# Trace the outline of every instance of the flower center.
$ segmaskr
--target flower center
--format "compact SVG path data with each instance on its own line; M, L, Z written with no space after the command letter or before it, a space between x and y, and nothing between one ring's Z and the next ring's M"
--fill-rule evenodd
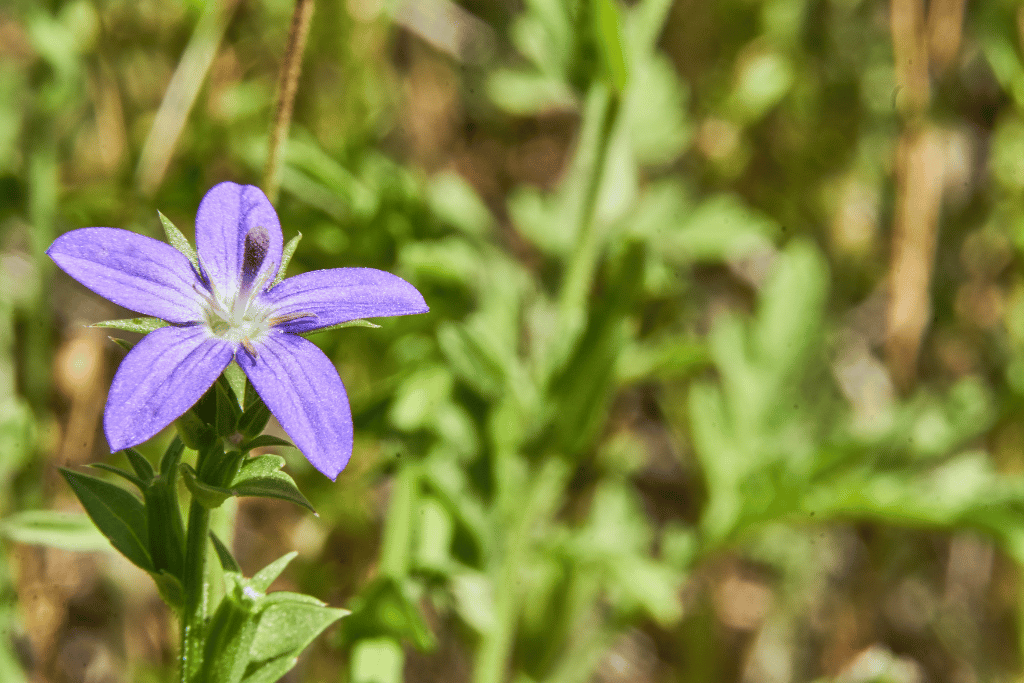
M256 225L246 236L243 249L242 270L240 274L239 288L236 293L219 293L210 281L210 291L204 294L206 305L206 324L212 335L223 340L242 344L248 350L255 355L253 343L261 340L275 323L272 308L258 301L259 297L270 278L273 268L263 268L269 245L269 236L265 228Z

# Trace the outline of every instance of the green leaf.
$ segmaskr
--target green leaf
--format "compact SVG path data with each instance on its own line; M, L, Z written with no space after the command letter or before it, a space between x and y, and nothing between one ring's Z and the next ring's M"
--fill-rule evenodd
M119 487L97 478L61 468L60 471L77 496L89 516L114 547L133 563L147 571L153 571L154 567L148 548L148 536L146 514L143 504L132 494Z
M162 478L169 480L176 478L178 472L178 468L185 446L180 436L176 436L168 446L160 462L160 473Z
M264 434L255 437L248 441L243 443L242 448L243 451L248 451L259 448L278 446L296 448L291 442L269 434Z
M133 448L126 448L124 452L136 474L142 481L147 482L151 481L155 477L155 472L152 466L146 458Z
M48 510L30 510L13 514L0 522L0 534L15 542L27 544L41 545L73 551L85 552L112 549L109 542L86 515Z
M277 275L270 286L272 288L281 282L286 276L286 270L297 248L298 244L302 237L301 231L286 243L283 249L282 260Z
M196 271L201 273L197 255L192 246L185 237L167 217L158 211L158 215L169 243L186 257Z
M156 570L166 570L172 575L179 578L184 577L185 536L184 527L178 502L175 482L161 478L151 483L143 490L148 523L150 553Z
M135 344L134 342L130 342L126 340L114 337L107 337L112 341L126 351L131 351Z
M310 596L284 591L268 594L261 602L263 609L250 651L251 659L256 662L271 660L287 653L297 656L304 649L325 629L339 619L349 614L347 610L329 607Z
M366 327L378 329L381 326L364 319L358 319L324 327L299 333L299 336L307 337L314 334L352 327Z
M240 567L230 551L226 546L212 530L209 535L213 544L220 563L224 571L234 573L241 575L242 571Z
M248 581L248 585L261 593L265 593L269 587L280 575L287 566L298 554L295 550L286 554L269 564L258 572Z
M271 414L269 409L257 395L253 400L246 398L245 409L238 421L237 429L246 438L251 439L261 433L268 423Z
M118 467L103 463L93 463L88 466L90 467L109 472L123 478L138 487L141 492L145 487L145 483L140 479L131 473Z
M233 494L230 490L205 483L198 478L193 468L188 463L183 463L180 467L180 473L185 484L194 499L207 509L214 509L222 505L225 500Z
M287 500L302 506L315 513L314 508L298 489L292 478L282 470L285 460L278 455L264 454L245 460L230 487L231 493L237 496L249 496L266 497Z
M214 385L216 401L215 430L219 436L229 436L235 432L241 412L238 400L234 396L231 388L227 381L218 380Z
M251 665L249 669L250 673L242 681L242 683L276 683L282 679L297 663L297 657L291 653L287 653L276 658L267 661L254 669Z
M185 446L198 451L210 440L212 432L210 428L197 413L195 405L174 421L178 435Z
M201 672L198 680L222 683L240 683L250 659L250 650L256 631L256 616L254 612L255 602L245 597L244 593L237 596L230 593L223 598L208 625Z
M150 574L154 581L162 598L170 606L175 609L179 609L183 604L183 596L184 592L181 582L176 576L165 570L161 570Z
M147 317L137 317L135 318L109 320L91 324L89 327L114 329L145 334L155 330L169 325L170 324L157 318Z

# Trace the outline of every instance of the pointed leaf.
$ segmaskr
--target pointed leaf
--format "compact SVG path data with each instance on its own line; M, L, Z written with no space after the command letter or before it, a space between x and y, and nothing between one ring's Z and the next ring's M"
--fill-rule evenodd
M242 571L240 567L231 552L215 533L211 531L210 536L222 568L226 572L236 573L241 575Z
M62 468L61 473L73 490L91 519L117 550L133 563L147 571L153 571L153 563L148 550L148 537L146 515L143 504L128 491L100 479Z
M104 463L93 463L88 466L90 467L109 472L121 477L133 484L142 491L145 487L145 483L133 474L123 469Z
M218 380L215 384L216 407L215 430L219 436L228 436L234 433L241 413L238 400L232 395L232 391L226 380Z
M275 446L296 448L291 442L269 434L264 434L255 437L249 441L244 443L242 447L243 451L249 451L258 448L273 447Z
M271 413L263 401L257 396L252 400L246 399L246 407L243 413L239 419L237 429L242 434L247 438L251 439L261 433L269 421ZM256 446L247 446L247 450ZM255 394L255 390L251 393Z
M192 265L196 272L201 272L199 266L198 259L195 251L187 239L167 217L158 211L158 215L169 243L186 257Z
M174 576L180 578L184 577L185 536L184 527L177 499L177 490L173 482L162 479L151 482L144 490L145 506L148 520L149 548L154 567L158 571L165 570Z
M161 459L160 464L160 473L162 478L169 480L173 480L177 475L180 462L185 446L180 436L176 436L169 445Z
M238 472L241 464L245 457L241 451L233 451L223 452L218 445L207 457L199 459L202 463L198 475L201 480L213 486L227 488Z
M288 653L297 656L328 626L349 613L347 610L328 607L310 596L283 591L268 594L261 603L264 607L250 651L251 660L256 662L270 660Z
M297 657L292 653L288 653L267 661L254 669L250 666L251 673L242 680L242 683L276 683L282 679L285 675L295 667L298 661Z
M265 593L269 587L280 575L286 567L298 554L295 550L279 558L268 565L255 574L248 582L249 586L261 593Z
M103 328L114 329L145 334L159 328L167 326L170 324L158 318L148 317L135 317L137 318L119 319L111 320L94 323L88 326L94 328Z
M281 470L285 461L279 456L266 454L247 459L244 463L230 486L232 494L238 496L251 496L277 498L290 501L306 508L315 513L314 509L306 498L302 495L291 477Z
M137 451L132 448L127 448L124 452L136 474L140 479L147 483L153 479L155 475L155 471L149 461Z
M112 341L126 351L130 351L134 348L135 344L134 342L130 342L126 340L114 337L107 337Z

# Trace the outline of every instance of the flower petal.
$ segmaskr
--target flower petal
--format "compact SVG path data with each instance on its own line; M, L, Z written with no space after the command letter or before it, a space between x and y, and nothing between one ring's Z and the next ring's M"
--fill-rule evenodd
M223 181L208 191L201 202L196 216L196 246L202 266L221 297L232 299L239 288L243 267L246 237L251 229L260 226L266 230L266 256L258 273L269 281L275 276L282 259L283 239L278 217L271 203L258 187Z
M336 369L319 348L303 338L273 330L256 346L256 359L243 349L236 352L236 359L269 409L303 454L316 469L334 480L347 464L352 450L353 430L350 410L346 392Z
M217 378L231 360L234 345L223 340L211 339L202 325L185 327L164 327L151 332L136 345L122 361L111 384L104 415L104 429L112 452L136 445L152 437L195 404Z
M168 244L123 229L96 227L73 230L58 237L46 252L64 272L99 295L119 305L142 314L177 323L196 321L202 319L201 298L198 293L199 281L187 258Z
M422 296L415 287L393 274L370 268L344 268L312 271L286 279L259 299L274 306L278 317L310 312L316 316L300 318L280 324L280 329L292 333L300 333L361 318L392 316L423 313L429 310Z

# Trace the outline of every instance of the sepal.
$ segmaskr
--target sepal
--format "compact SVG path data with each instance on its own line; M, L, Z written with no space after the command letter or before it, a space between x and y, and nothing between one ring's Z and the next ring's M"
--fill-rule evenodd
M245 409L238 420L237 429L245 438L250 440L259 435L266 426L269 421L271 414L269 409L253 390L254 398L250 399L248 390L246 393L246 405Z
M214 428L218 436L228 437L234 434L242 413L238 400L233 396L233 391L227 381L223 377L214 383L215 399L215 419Z
M284 245L282 255L282 261L279 267L278 273L270 286L271 289L282 281L285 277L286 270L290 261L293 256L302 237L301 231L299 232Z
M306 337L312 335L350 327L365 327L379 329L381 326L364 319L357 319L320 328L299 332L299 336Z
M155 471L149 461L137 451L133 448L128 448L123 451L138 478L147 484L151 482L155 475Z
M91 324L87 327L98 328L114 329L145 334L169 325L166 321L152 317L136 317L134 318L118 319L103 321Z
M131 351L134 347L136 343L119 338L108 336L110 340L119 346L125 351Z
M174 424L182 442L191 449L198 450L210 441L213 431L199 416L195 406L175 420Z
M189 261L197 274L202 272L200 268L197 255L195 250L178 228L164 215L158 211L158 215L169 243L186 257Z

